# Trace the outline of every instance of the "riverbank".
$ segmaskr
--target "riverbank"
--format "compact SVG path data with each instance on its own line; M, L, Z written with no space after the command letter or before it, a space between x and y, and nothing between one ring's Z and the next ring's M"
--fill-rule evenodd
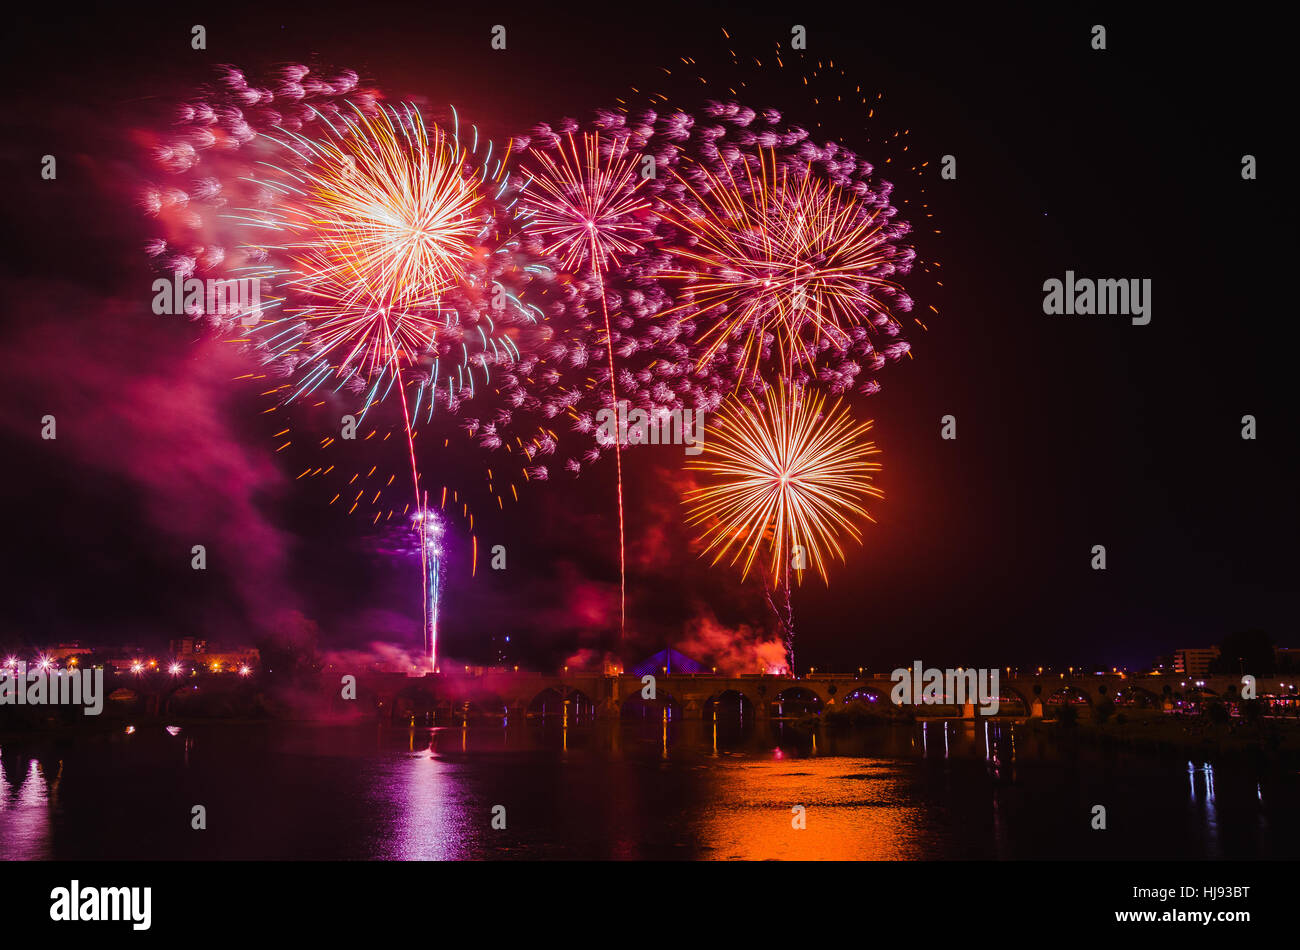
M1198 761L1244 759L1300 766L1300 721L1264 719L1251 723L1236 719L1219 724L1204 716L1159 715L1121 718L1113 717L1103 722L1086 719L1073 722L1066 720L1027 720L1022 727L1028 735L1043 736L1064 747L1082 744L1121 749L1152 755L1178 754Z

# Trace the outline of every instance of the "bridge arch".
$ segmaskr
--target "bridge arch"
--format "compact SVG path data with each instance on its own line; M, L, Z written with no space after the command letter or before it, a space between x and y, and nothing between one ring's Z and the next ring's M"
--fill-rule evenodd
M1032 709L1032 704L1022 691L1016 687L999 684L998 691L999 707L997 715L1015 717L1027 717L1031 715ZM1008 705L1019 708L1008 709ZM1010 705L1007 700L1011 700Z
M855 702L862 702L874 705L881 703L889 703L890 701L887 693L868 686L860 685L847 692L839 701L846 705Z
M531 718L566 718L570 722L595 718L595 705L591 698L579 690L567 687L561 684L545 688L534 696L526 708L526 715Z
M740 690L728 688L720 691L709 697L704 703L702 709L703 717L706 722L721 720L738 721L743 724L755 721L757 716L757 706L753 699Z
M1074 684L1062 683L1049 693L1044 705L1053 708L1066 704L1077 705L1086 704L1090 709L1093 705L1093 700L1089 691Z
M1162 703L1162 697L1151 691L1132 684L1130 684L1116 691L1112 699L1117 706L1135 708L1160 708Z
M826 706L825 700L813 689L805 685L792 685L776 693L772 700L772 715L777 718L795 718L810 714L820 715Z
M463 700L456 709L464 716L507 716L509 711L506 701L500 696L494 693L480 693Z
M432 689L421 683L412 683L397 691L394 697L395 702L399 702L411 709L429 710L434 708L438 701Z

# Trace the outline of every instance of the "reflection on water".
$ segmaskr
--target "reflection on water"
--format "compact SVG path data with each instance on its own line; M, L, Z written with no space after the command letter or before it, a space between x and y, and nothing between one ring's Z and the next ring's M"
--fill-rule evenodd
M49 817L58 800L57 793L60 763L47 781L46 765L37 759L10 758L7 769L3 756L0 756L0 854L5 859L22 860L44 859L51 857L49 846Z
M808 731L792 723L721 718L703 722L678 719L574 724L563 719L447 728L286 724L144 727L111 735L12 740L0 744L0 859L209 858L433 859L502 858L904 859L1055 857L1184 858L1282 857L1300 845L1300 785L1295 774L1255 774L1244 766L1146 759L1089 749L1063 754L1041 734L998 721L939 721L845 733ZM208 831L190 829L191 808L200 803L207 811ZM1107 807L1107 831L1092 831L1090 816L1097 804ZM492 828L494 809L505 816L505 829Z

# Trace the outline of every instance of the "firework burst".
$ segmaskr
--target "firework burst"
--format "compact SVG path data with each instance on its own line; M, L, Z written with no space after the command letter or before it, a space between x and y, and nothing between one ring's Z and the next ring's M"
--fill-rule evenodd
M587 142L600 141L592 163L654 159L656 174L639 186L650 205L618 224L649 226L654 233L623 235L641 247L636 253L612 253L606 271L586 267L593 254L577 238L584 220L578 208L545 220L543 227L568 229L543 236L536 231L536 207L544 198L532 182L520 202L533 204L523 232L539 254L564 251L578 273L562 276L557 289L564 305L547 310L554 336L535 351L543 358L532 373L511 374L525 383L508 393L517 426L540 411L545 423L563 415L586 443L575 450L561 440L562 461L549 465L577 475L608 452L628 446L601 442L594 416L610 405L611 377L619 401L649 414L678 408L715 413L730 393L759 393L779 377L835 395L878 392L880 370L910 353L898 316L912 310L913 302L895 281L910 273L917 255L904 241L910 229L891 202L892 185L877 178L872 164L838 143L813 141L807 130L787 123L776 109L755 110L733 101L715 101L692 113L656 103L645 109L602 110L586 125L572 119L535 127L512 142L527 175L545 172L544 154L569 179L583 176ZM772 271L785 292L764 297L762 265ZM572 184L554 189L562 197L582 192ZM613 368L601 343L612 335ZM749 303L748 323L734 315Z
M373 394L434 347L439 331L454 324L455 312L443 305L444 294L464 281L474 241L483 229L481 184L457 144L439 128L428 129L415 109L381 108L371 115L355 110L321 121L321 136L290 135L280 142L300 162L284 165L270 185L282 198L263 217L276 233L287 232L288 241L265 249L288 257L284 282L297 299L292 312L262 328L263 339L274 340L273 359L305 347L315 366L305 374L305 390L332 376L344 383L355 374L371 385Z
M555 155L545 149L534 149L535 162L523 198L532 229L546 241L545 253L559 256L562 268L574 273L589 265L597 274L619 264L619 256L635 254L652 229L639 218L650 205L641 188L643 180L637 172L637 155L629 153L626 139L607 138L603 143L598 132L556 137Z
M350 71L324 80L295 65L263 88L234 70L182 111L176 128L154 151L165 180L147 189L143 205L166 229L148 248L160 267L181 277L254 278L271 287L255 320L195 312L257 354L277 409L307 404L333 427L339 410L372 417L364 439L349 442L363 458L305 467L299 478L353 477L332 500L404 519L429 507L416 456L416 427L450 421L476 447L506 457L487 469L489 493L518 496L511 472L542 482L559 470L576 475L612 448L617 463L621 626L626 627L626 572L621 440L603 440L594 416L621 405L648 415L685 408L714 414L731 399L722 421L741 432L741 413L777 419L775 406L799 419L786 441L817 431L813 391L875 393L875 372L909 352L894 316L912 306L892 277L908 273L915 254L899 242L908 231L870 164L836 142L818 144L776 112L716 101L693 113L671 108L598 112L595 122L537 126L502 150L450 123L428 123L412 105L389 106ZM799 547L822 577L861 510L859 495L831 484L823 496L808 488L816 466L767 512L775 520L757 536L742 535L744 512L715 498L692 498L695 506L715 505L701 523L715 560L744 558L746 574L771 544L771 571ZM370 464L389 436L405 436L412 490L403 509L392 474ZM436 608L437 571L426 561L426 615ZM341 452L339 438L330 433L316 442L326 452ZM567 423L581 443L575 452L561 433ZM471 520L468 505L453 492L453 506ZM847 426L837 405L828 416ZM659 174L642 177L648 159ZM287 424L276 436L291 445Z
M707 434L703 456L687 466L704 474L709 484L686 493L687 523L703 527L700 537L704 555L712 553L714 565L728 556L730 565L743 562L742 579L766 550L766 563L760 562L765 597L785 641L788 667L794 672L794 631L791 572L799 579L809 565L828 583L827 560L831 554L845 560L841 540L845 535L860 543L862 535L853 518L871 518L863 504L867 498L883 496L870 480L880 466L869 459L879 451L864 437L872 423L856 423L839 401L824 413L824 397L782 382L752 408L738 397L729 402Z
M770 390L755 408L738 399L729 402L707 433L703 456L687 466L706 475L710 484L687 493L688 524L704 526L701 538L705 553L713 553L713 564L729 557L729 563L743 562L742 574L746 576L765 548L769 575L781 577L789 564L798 574L809 565L827 581L827 558L832 555L845 559L840 539L846 535L860 543L862 534L852 518L869 516L863 502L883 494L872 482L872 474L881 467L870 460L879 450L864 438L872 422L856 423L839 401L823 413L825 397L783 384Z
M897 290L888 277L898 251L884 226L888 222L850 192L813 175L810 163L780 162L774 149L759 149L752 161L723 166L720 171L698 163L673 172L682 184L682 200L668 200L660 214L690 240L672 249L674 261L659 277L681 284L690 301L673 309L705 325L697 338L697 367L710 363L724 346L739 344L741 367L758 371L767 339L774 339L779 352L778 370L787 375L797 366L812 370L821 348L844 354L853 343L849 328L868 323L877 326L896 323L878 294Z

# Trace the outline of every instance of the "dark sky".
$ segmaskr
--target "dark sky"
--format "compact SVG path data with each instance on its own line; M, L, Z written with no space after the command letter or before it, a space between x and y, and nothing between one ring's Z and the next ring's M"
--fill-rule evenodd
M605 6L569 15L536 5L448 15L428 5L347 4L337 15L316 4L215 6L197 12L173 6L77 16L51 7L16 16L6 65L6 125L0 435L5 506L3 642L33 645L64 639L153 642L184 631L238 642L287 607L318 621L328 644L360 649L376 638L416 644L417 576L376 556L368 522L343 517L321 485L293 481L302 459L278 454L255 388L235 384L240 358L190 325L151 314L145 222L131 201L141 165L137 133L228 62L254 72L287 61L351 67L392 94L454 103L497 137L614 104L632 88L671 91L689 108L717 91L662 72L688 54L717 85L744 80L747 105L774 106L871 157L899 153L892 132L908 129L907 165L930 160L927 175L885 173L909 204L922 258L941 261L942 287L920 274L908 286L930 330L909 332L914 357L882 372L883 392L858 403L884 453L876 522L826 587L812 577L795 596L801 667L1051 663L1138 665L1178 647L1209 645L1233 630L1259 626L1294 647L1296 460L1287 278L1294 241L1282 242L1285 31L1269 21L1146 21L1131 10L1022 14L822 5L799 12L811 50L884 98L870 123L859 108L812 102L796 71L731 65L728 48L763 57L790 34L791 16L739 16L729 4ZM510 633L521 662L557 663L580 649L611 644L617 588L611 459L577 480L529 486L518 505L498 513L476 502L481 569L470 579L464 526L455 524L442 634L447 656L486 659L489 636ZM692 636L715 640L768 622L754 587L692 558L677 508L679 454L626 456L632 655ZM1153 318L1142 328L1119 316L1044 316L1041 284L1071 269L1081 276L1152 279ZM456 443L421 464L477 498L485 460ZM192 539L209 544L211 570L189 570ZM508 571L485 571L485 548L506 544ZM957 181L936 179L941 154L957 156ZM188 48L194 20L208 27L208 51ZM57 415L59 439L40 441L40 416ZM1108 50L1089 49L1091 24L1107 25ZM58 156L58 181L39 180L43 154ZM508 26L508 50L488 48L492 24ZM1259 157L1259 181L1240 179L1244 153ZM1239 438L1244 413L1258 417L1258 440ZM942 415L957 417L957 441L939 439ZM1108 570L1090 569L1092 545L1106 545Z

